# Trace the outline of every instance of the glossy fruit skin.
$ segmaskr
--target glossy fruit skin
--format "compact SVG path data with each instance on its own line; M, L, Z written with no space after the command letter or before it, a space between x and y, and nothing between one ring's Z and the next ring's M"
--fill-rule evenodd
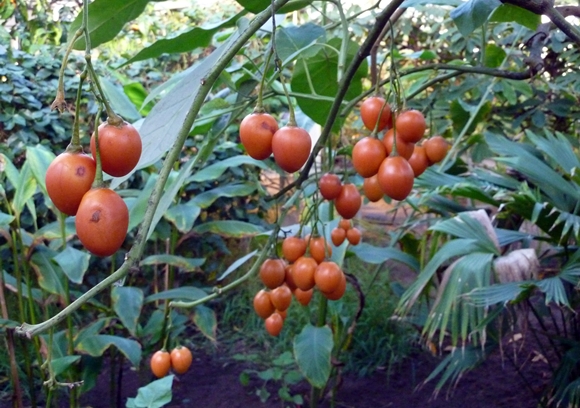
M345 219L352 219L358 212L361 206L361 196L357 188L354 184L344 184L340 194L335 200L335 208L339 215Z
M279 128L276 119L267 113L252 113L244 118L240 125L239 132L241 142L249 156L257 160L263 160L269 157L272 153L272 139L274 134Z
M296 285L294 281L293 274L293 264L287 264L285 270L285 283L293 292L296 288Z
M352 228L347 231L346 238L349 242L351 245L355 246L359 244L361 240L362 236L362 234L360 230L356 228Z
M284 126L277 131L273 136L272 141L272 148L275 162L285 171L291 173L298 171L307 161L310 153L312 142L310 136L307 131L302 128L295 126Z
M408 160L408 161L412 168L414 173L414 177L419 177L427 168L430 164L429 160L426 153L426 149L420 145L415 145L414 151L412 156Z
M304 256L300 258L295 262L293 266L292 273L296 287L306 291L313 288L315 284L314 277L314 273L316 268L318 264L313 258Z
M253 301L253 306L255 311L257 315L263 319L265 319L275 312L275 308L271 301L270 297L270 293L264 290L260 290L255 294Z
M332 262L323 262L318 265L315 271L314 277L316 286L320 291L325 292L332 292L336 290L342 278L343 273L340 268L336 263Z
M334 291L330 292L322 292L322 293L327 299L332 300L339 300L344 294L346 290L346 276L342 272L342 277L340 282L336 289Z
M344 229L339 227L335 227L331 232L331 239L334 245L338 247L339 246L345 241L347 231Z
M120 248L124 241L127 233L129 221L129 212L127 206L121 197L113 190L106 188L93 188L84 195L77 212L75 220L76 231L79 239L86 249L95 255L100 256L109 256L113 254Z
M408 160L411 156L414 150L414 144L405 142L397 132L396 143L397 141L397 153L401 156ZM393 151L394 133L393 129L389 129L384 136L383 141L387 151L387 155L391 155L392 151Z
M306 291L305 291L298 288L294 290L294 296L299 303L304 306L307 306L310 302L312 298L313 294L313 289L310 289Z
M307 242L303 238L297 237L288 237L284 239L282 246L282 252L285 259L292 263L305 254L307 249Z
M320 179L318 184L319 186L319 190L323 198L327 200L332 200L337 198L340 193L342 189L342 183L338 175L331 173L325 173Z
M351 228L351 220L349 219L341 219L338 224L338 227L343 229L346 231Z
M266 330L270 335L274 336L278 336L280 333L283 327L284 320L280 314L278 313L273 313L272 315L265 319L265 326Z
M309 248L310 256L318 263L323 262L325 258L332 256L332 247L327 243L326 239L322 236L312 237L309 243Z
M365 137L357 142L354 146L352 153L352 163L358 174L365 178L370 177L376 174L383 160L386 158L387 154L386 148L382 141L373 137Z
M273 289L270 293L270 299L272 303L277 311L286 311L290 306L292 298L292 292L288 286L283 285Z
M439 162L443 160L447 154L449 147L449 143L441 136L433 136L424 142L423 145L430 164L434 164Z
M378 182L378 177L379 176L375 175L369 178L365 178L363 184L363 192L365 196L369 201L374 202L380 201L384 197L384 193L380 186Z
M183 374L188 371L191 365L193 360L191 351L186 347L180 346L173 349L170 354L171 360L171 366L174 372L178 374Z
M378 120L377 132L385 129L390 121L391 117L391 110L389 104L386 104L384 98L378 96L374 96L366 99L362 104L360 108L360 112L363 123L367 129L373 131Z
M271 258L265 260L261 266L259 272L259 276L264 285L269 289L273 289L278 287L284 283L286 273L285 270L285 264L283 260L278 258Z
M115 177L121 177L130 173L137 165L141 156L142 150L142 143L141 138L137 130L130 124L125 122L120 126L114 126L104 122L98 127L99 145L102 169L106 173ZM93 134L90 141L90 146L93 157L96 162L96 154L95 135Z
M400 156L388 156L381 166L377 175L379 183L384 193L391 198L397 200L404 200L410 193L413 187L414 177L413 170L407 160Z
M396 117L395 124L395 128L400 135L401 139L408 143L416 143L423 137L426 129L426 123L424 115L419 111L411 109L413 110L408 110L401 113Z
M85 193L90 190L95 177L96 169L96 164L92 157L81 153L72 153L64 152L56 157L48 167L45 178L47 192L57 209L66 214L72 216L76 215L80 203Z
M152 357L150 362L150 366L151 370L156 377L159 378L165 377L169 372L171 368L171 357L169 352L164 350L159 350L154 353Z

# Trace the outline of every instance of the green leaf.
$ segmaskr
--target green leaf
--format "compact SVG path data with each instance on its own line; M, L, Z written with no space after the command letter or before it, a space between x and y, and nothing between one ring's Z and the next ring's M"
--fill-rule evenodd
M172 398L172 386L174 375L170 375L154 381L145 386L138 389L137 397L128 399L126 407L129 408L159 408L171 402Z
M202 182L214 180L218 178L230 167L238 167L245 164L253 165L261 168L267 170L268 168L262 161L256 160L246 155L241 155L237 156L234 156L212 164L197 172L191 177L189 178L188 182Z
M238 259L234 262L222 273L217 280L220 281L224 279L246 262L251 258L255 256L258 252L258 250L255 250L251 252Z
M12 205L16 216L18 218L28 201L34 194L36 192L37 184L31 169L30 165L27 160L20 170L19 178L17 184L14 186L16 190L14 196Z
M177 300L192 301L200 299L208 295L206 292L199 288L191 286L182 286L182 287L171 289L151 295L146 297L145 303L147 303L158 300Z
M338 51L341 47L341 38L332 38L328 42L326 47L322 47L315 55L307 57L300 57L296 63L291 82L291 88L295 92L313 96L311 97L296 97L297 104L303 112L314 121L321 125L325 125L332 104L332 100L318 98L317 95L334 98L338 91ZM362 93L362 79L366 77L368 69L366 59L360 66L353 78L346 93L344 102L346 103ZM346 68L359 50L359 44L350 40L347 47L347 55L345 63ZM335 121L333 129L338 131L344 119Z
M214 311L206 306L200 305L195 308L195 312L193 318L194 323L204 336L213 342L216 341L217 319Z
M117 315L123 324L134 337L136 334L136 330L144 299L143 291L139 288L136 287L114 286L111 292L111 298L114 310Z
M255 192L257 187L255 183L245 182L247 183L236 183L220 186L202 193L194 197L191 202L203 209L207 208L214 203L214 201L221 197L231 197L248 196Z
M487 44L485 50L485 57L484 64L486 67L497 68L501 66L507 55L504 49L494 44Z
M62 269L69 279L71 281L77 284L81 284L84 276L89 267L90 255L86 252L67 246L64 250L60 252L55 256L53 258Z
M129 225L128 230L131 230L142 223L148 204L150 198L154 187L158 177L156 174L152 174L147 180L146 184L141 190L139 194L135 200L134 200L129 209ZM113 179L113 181L117 179Z
M118 34L126 23L133 20L142 13L149 0L126 0L122 2L115 0L96 0L88 5L88 15L89 19L88 24L91 43L91 47L95 48L101 44L111 40ZM82 9L70 26L68 31L71 39L81 25L83 14ZM86 46L84 36L83 35L73 43L76 50L84 50Z
M7 288L13 292L17 292L18 287L16 278L4 271L3 276L4 283ZM42 301L43 295L41 290L37 288L32 288L31 293L32 291L32 296L35 301L40 302ZM22 294L24 298L28 299L28 287L24 282L21 285L22 290Z
M329 378L331 369L331 352L333 348L333 341L332 332L328 326L317 327L307 324L300 333L294 339L293 348L296 361L301 372L313 387L323 388L326 384Z
M207 232L233 237L241 237L249 235L255 235L264 232L263 228L248 222L228 220L217 221L207 222L195 227L193 231L198 234L209 233Z
M109 335L95 335L84 338L81 342L77 344L76 349L80 352L84 352L94 357L101 357L107 349L111 346L115 347L126 356L133 366L138 367L141 359L141 346L137 341L117 336Z
M419 263L416 258L398 249L390 247L376 247L367 243L360 243L360 244L351 248L350 251L354 253L358 258L365 262L373 264L380 264L388 260L393 260L404 263L416 271L419 271Z
M489 17L493 13L495 9L502 5L501 1L497 0L468 0L467 2L462 4L450 12L450 15L454 21L462 35L466 37L470 35L474 30L482 25Z
M180 256L167 254L160 254L158 255L152 255L145 258L140 262L141 266L152 265L170 265L174 267L180 268L183 272L192 272L198 270L201 265L203 265L206 259L204 258L188 258Z
M241 6L248 11L252 13L256 14L264 10L271 5L271 2L262 0L236 0ZM313 0L291 0L277 11L279 14L292 12L293 11L299 10L309 5Z
M230 48L233 42L239 38L239 33L249 24L242 18L239 22L240 29L234 33L221 45L197 65L193 66L180 74L179 80L175 85L152 109L139 128L139 132L142 138L143 148L140 160L134 171L154 164L164 156L167 151L174 143L176 139L191 105L193 101L200 91L200 87L208 73L214 68L216 63ZM132 173L123 177L114 179L111 185L113 189L129 177Z
M468 134L474 132L477 125L484 120L491 111L491 103L486 101L477 111L477 106L470 105L466 102L462 100L455 100L451 102L450 111L450 116L454 127L457 131L461 131L465 127L471 116L475 115L475 116L467 131Z
M312 43L325 34L325 30L322 27L312 23L307 23L300 26L289 26L279 28L276 33L276 50L283 63L284 66L294 59L304 50L311 46Z
M100 77L100 82L104 92L112 107L115 112L127 121L132 123L142 118L141 116L132 102L121 88L104 77Z
M45 194L46 194L45 176L50 163L54 160L55 156L52 152L42 145L35 146L27 146L26 151L26 159L30 166L37 183Z
M174 224L175 226L180 232L185 233L189 232L192 229L195 222L199 216L201 212L201 208L193 203L191 199L185 203L172 206L167 211L164 215L165 219Z
M513 301L519 297L522 292L528 289L531 282L527 281L520 281L518 282L512 282L502 283L474 289L474 290L467 294L467 299L478 307L488 307L499 303L502 304Z
M55 253L47 249L46 250L36 251L32 256L30 260L30 264L35 271L38 277L38 282L41 288L52 294L61 295L65 294L64 285L64 275L60 267L51 261L55 255Z
M154 105L153 103L144 104L147 97L147 92L143 85L139 82L131 82L123 85L123 89L125 93L129 99L134 105L138 112L144 116L147 116Z
M151 45L140 50L137 54L121 65L122 66L138 61L158 57L163 54L180 53L188 52L198 48L205 48L209 46L215 33L224 28L234 27L238 20L248 12L243 11L226 20L216 24L202 28L196 27L190 30L180 34L172 38L165 38L158 40Z
M531 30L536 31L537 27L541 21L541 16L518 6L510 4L501 4L493 13L490 18L490 21L497 22L515 22L528 28Z
M52 369L55 376L58 376L67 370L71 366L80 360L81 356L75 355L77 356L66 356L58 358L53 358L51 361Z
M407 7L405 8L412 7L420 6L435 5L441 5L458 6L463 4L464 0L406 0L401 4L400 8Z
M1 211L0 212L0 226L8 226L15 218L14 216L7 214Z

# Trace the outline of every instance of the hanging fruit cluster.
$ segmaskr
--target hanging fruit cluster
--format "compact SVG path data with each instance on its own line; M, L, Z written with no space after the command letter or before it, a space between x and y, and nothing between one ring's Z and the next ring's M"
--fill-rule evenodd
M127 234L129 219L128 209L122 198L114 191L103 186L102 175L97 173L97 157L101 160L102 171L112 176L118 177L127 175L135 168L141 155L142 145L140 135L132 125L123 121L118 126L105 122L98 127L98 139L99 155L97 156L97 139L95 133L91 138L90 145L93 157L84 154L78 141L73 140L65 152L56 157L48 167L45 178L47 191L56 208L67 215L75 216L75 227L80 241L90 252L98 256L108 256L114 254L121 246Z
M152 356L150 362L150 367L153 374L158 378L166 377L172 369L176 374L185 374L189 369L193 360L192 352L185 346L177 346L170 352L164 349L156 351Z
M370 136L362 138L354 145L352 153L352 164L357 173L364 178L363 191L366 197L371 201L379 201L385 195L396 200L404 200L411 192L415 178L419 176L430 166L443 160L449 148L447 141L442 136L434 136L420 143L424 136L426 128L425 116L421 112L412 109L403 111L394 118L389 105L385 99L379 96L374 96L365 100L360 108L361 118L365 127L373 132ZM382 139L375 137L376 133L385 131Z

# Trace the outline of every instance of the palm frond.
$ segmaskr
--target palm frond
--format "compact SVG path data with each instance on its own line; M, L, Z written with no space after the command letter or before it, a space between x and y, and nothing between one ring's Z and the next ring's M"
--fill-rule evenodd
M479 210L478 219L474 218L475 214L472 217L470 212L460 214L456 217L445 220L438 223L431 227L431 229L449 234L460 238L477 240L481 251L493 253L499 255L499 251L496 234L484 210ZM485 227L483 222L488 222Z
M574 151L574 148L566 137L560 133L553 134L549 130L545 129L545 137L539 136L530 130L526 130L525 133L528 139L552 160L552 165L561 168L566 174L571 174L574 169L580 168L580 162Z

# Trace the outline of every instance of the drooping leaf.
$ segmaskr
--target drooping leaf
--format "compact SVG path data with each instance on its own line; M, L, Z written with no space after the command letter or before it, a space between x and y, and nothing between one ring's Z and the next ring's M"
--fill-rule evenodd
M184 53L199 48L204 48L209 46L214 35L220 30L226 28L234 27L238 20L248 12L242 11L224 21L204 27L195 27L172 38L163 38L158 40L151 45L142 49L127 61L120 66L123 66L138 61L158 57L163 54L180 53Z
M85 273L88 269L89 266L90 256L86 251L82 251L72 247L68 246L53 258L62 269L72 283L81 284Z
M10 215L0 211L0 226L6 226L10 224L16 218L12 215Z
M68 369L71 366L80 360L81 356L75 355L77 356L66 356L58 358L55 358L51 360L52 369L55 376L58 376Z
M177 229L182 233L186 233L190 231L201 212L201 208L193 203L193 199L182 204L178 204L170 207L164 215L165 219L174 224Z
M262 161L256 160L246 155L239 155L237 156L230 157L224 160L216 162L195 173L188 181L191 182L202 182L214 180L218 178L230 167L238 167L245 164L253 165L266 170L268 168Z
M316 123L322 125L326 123L333 101L315 97L319 95L325 97L334 98L338 91L338 76L339 62L338 51L341 47L341 38L331 38L325 47L321 47L315 55L302 57L297 60L291 81L292 91L313 97L295 97L301 110ZM361 65L352 79L345 96L345 103L361 94L362 90L362 78L366 77L367 71L366 59ZM359 50L359 45L353 41L349 41L347 48L347 54L345 66L347 66ZM341 120L337 120L334 125L334 129L338 130L341 125Z
M256 255L258 251L256 250L255 250L251 252L238 259L234 262L222 273L217 280L220 281L224 279L236 270L243 264Z
M22 167L21 167L17 184L14 186L16 190L14 196L12 203L13 209L16 217L19 217L25 206L32 197L36 191L37 184L31 169L30 165L27 160Z
M128 398L126 405L127 408L160 408L168 404L172 401L172 387L174 376L170 375L154 381L153 381L147 385L138 389L138 392L136 398Z
M458 6L462 4L464 0L405 0L400 7L407 7L405 8L420 6L442 5L449 6Z
M192 272L198 270L200 266L204 264L206 258L188 258L176 255L164 254L159 254L155 255L151 255L143 259L140 264L143 266L148 265L170 265L174 267L180 268L183 272Z
M32 256L30 262L38 277L38 282L41 288L52 294L61 295L65 293L64 287L64 283L65 276L60 267L56 263L52 262L53 257L57 254L47 249L46 250L36 251Z
M182 287L171 289L151 295L147 296L144 303L147 303L158 300L176 300L193 301L207 296L206 292L199 288L191 286L182 286Z
M39 187L46 193L45 176L50 163L54 160L55 156L52 152L42 145L35 146L27 146L26 151L26 159L29 164L33 174Z
M308 23L298 26L289 26L278 29L276 33L276 50L284 65L285 65L294 59L304 50L319 38L325 34L325 30L322 27L312 23Z
M504 49L494 44L487 44L485 48L485 58L484 63L485 67L498 68L501 66L507 55Z
M17 293L18 286L16 278L5 271L4 270L3 275L4 284L7 288L13 292ZM37 288L32 288L31 290L33 299L38 302L42 301L43 295L41 290ZM22 292L21 292L24 298L28 299L28 286L22 282L21 284Z
M241 6L248 11L252 13L256 14L264 10L271 5L271 2L260 0L236 0ZM313 0L291 0L279 9L276 13L289 13L293 11L299 10L305 7L310 4Z
M334 345L331 329L327 326L317 327L307 324L300 333L294 339L293 345L294 355L299 368L304 376L314 387L323 388L326 384L330 375L331 365L331 352Z
M470 35L473 31L482 25L490 16L496 8L502 5L501 1L497 0L469 0L452 10L450 14L462 35L466 37Z
M264 232L264 228L248 222L229 220L222 220L220 221L213 221L204 223L194 227L193 231L199 234L207 233L209 232L226 236L235 237L241 237L249 235L255 235Z
M102 356L105 351L111 346L115 347L126 356L129 361L137 368L141 359L141 346L138 342L134 340L112 335L104 335L100 334L84 338L82 342L78 343L76 347L77 351L86 353L94 357Z
M114 286L111 292L111 298L114 310L117 315L123 324L129 331L132 335L136 336L136 330L144 299L143 291L139 288L135 287L119 286Z
M122 2L115 0L95 0L88 5L89 18L88 25L91 44L93 48L97 46L113 39L121 30L125 24L133 20L142 13L149 0L126 0ZM81 25L83 14L82 9L69 27L70 39ZM74 44L75 50L85 50L85 46L84 34Z
M107 98L115 112L127 121L131 123L141 119L141 116L134 105L123 90L105 77L100 77L100 83Z
M255 191L257 187L255 183L246 182L244 183L236 183L220 186L202 193L194 197L191 201L196 205L203 209L207 208L215 202L219 197L236 197L243 196L243 197L251 195Z
M534 31L536 30L541 21L541 16L518 6L511 4L501 4L493 13L490 18L490 21L499 22L515 22L524 26Z
M195 312L193 318L193 322L203 335L213 342L216 341L217 319L214 311L206 306L200 305L195 308Z
M354 253L358 258L365 262L375 264L379 264L389 260L393 260L404 263L417 272L419 269L419 263L416 258L396 248L388 247L377 247L367 243L362 243L351 248L350 251Z

